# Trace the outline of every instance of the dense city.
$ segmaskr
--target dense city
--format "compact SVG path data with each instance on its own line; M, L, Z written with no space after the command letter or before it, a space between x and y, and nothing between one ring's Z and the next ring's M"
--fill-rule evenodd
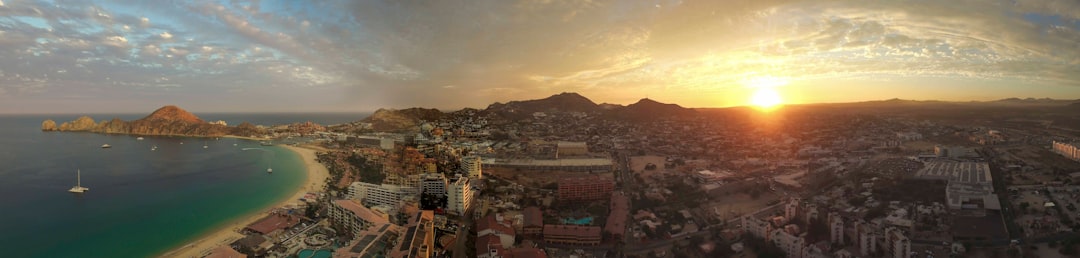
M538 100L497 103L484 110L467 109L450 113L424 109L382 110L359 122L327 126L308 124L280 126L257 139L308 139L294 144L319 149L318 160L331 171L325 191L307 193L304 206L285 209L246 227L246 237L231 244L234 250L247 255L286 257L305 249L334 248L333 257L798 257L1048 257L1077 255L1078 206L1080 159L1075 128L1052 124L1053 111L1039 117L968 116L966 112L987 109L999 103L959 108L951 115L897 109L903 100L855 104L865 106L794 106L772 111L743 108L693 110L646 99L626 107L604 107L572 92ZM1026 108L1076 108L1030 100Z

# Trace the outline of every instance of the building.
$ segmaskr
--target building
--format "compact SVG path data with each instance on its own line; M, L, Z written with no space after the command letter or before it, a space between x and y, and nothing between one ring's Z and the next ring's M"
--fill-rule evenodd
M916 173L916 178L927 179L947 180L951 182L978 183L992 184L992 180L988 163L984 162L964 162L942 161L934 161L929 163L922 169Z
M544 223L543 222L543 216L542 212L539 207L531 206L533 207L528 207L523 210L524 219L523 220L523 229L522 231L524 235L538 236L542 235Z
M612 170L613 166L611 159L605 158L579 158L567 159L486 159L482 161L483 168L505 168L526 170L533 171L560 171L583 172L607 172Z
M622 239L625 234L625 231L627 226L626 222L629 215L629 198L621 192L614 192L611 196L610 208L606 223L604 227L604 231L610 239Z
M410 220L405 230L405 234L398 244L398 248L392 249L391 257L427 258L431 257L435 248L434 225L434 212L430 210L424 210L415 214Z
M561 141L557 143L557 147L556 158L562 158L576 156L588 156L588 150L586 142L573 142Z
M897 132L896 135L899 140L904 141L916 141L921 140L923 139L923 135L917 132Z
M210 254L203 257L205 258L247 258L247 255L241 253L235 250L228 245L224 245L216 247L212 250Z
M967 162L933 161L915 174L917 178L925 179L944 180L949 181L946 190L946 198L949 209L983 209L1000 210L1000 204L993 191L993 183L988 163L984 162Z
M467 156L461 159L461 169L463 170L464 174L471 178L483 178L482 167L482 159L478 156Z
M388 214L368 209L355 200L335 200L330 207L329 212L330 217L334 223L351 233L352 236L359 236L360 232L373 226L390 223Z
M741 218L741 224L743 229L748 233L757 237L767 240L771 237L770 233L773 229L772 224L767 221L759 219L752 216L748 215Z
M358 136L353 139L355 143L361 146L375 148L379 148L385 150L393 150L395 146L395 140L391 138L378 137L374 136Z
M772 232L772 236L770 240L778 247L786 253L788 257L801 257L804 248L806 247L806 243L803 237L791 234L786 230L777 229Z
M1080 149L1075 144L1055 141L1053 141L1052 147L1054 152L1063 156L1070 159L1080 161Z
M354 242L348 246L337 249L334 253L334 257L360 258L361 257L390 257L392 252L399 243L404 230L399 226L387 223L380 226L370 228L354 238Z
M828 216L828 222L830 233L830 239L831 243L836 244L843 246L845 244L844 237L844 223L843 218L838 214L840 213L832 212Z
M420 181L421 192L424 194L429 194L439 196L447 196L447 190L448 180L443 174L433 173L430 174L421 174L421 183Z
M272 235L273 232L290 228L300 223L300 217L280 212L274 212L257 221L246 226L244 230L257 233L264 235Z
M462 215L466 214L473 206L475 199L475 195L479 193L479 189L474 184L474 180L463 176L458 178L455 182L448 187L447 192L448 199L447 200L447 211L454 214Z
M856 233L860 252L861 256L869 256L875 254L877 251L877 235L873 231L870 224L864 221L860 221L855 224Z
M409 197L414 197L420 191L415 187L411 187L389 184L383 184L379 185L362 182L354 182L349 186L348 195L350 199L360 200L366 207L381 206L397 207L401 202Z
M602 238L601 228L597 226L558 225L549 225L544 225L543 235L546 242L553 244L578 245L584 245L588 246L593 245L599 245Z
M516 234L511 224L507 221L499 214L491 214L477 222L477 237L481 237L491 235L495 236L503 247L509 247L513 245L515 241Z
M792 198L785 204L784 214L784 218L788 221L793 221L799 213L799 208L801 200L800 198Z
M887 228L884 235L885 245L885 249L887 256L895 258L907 258L910 252L911 244L909 239L905 236L901 230L894 228Z
M934 153L937 157L948 158L962 158L977 157L978 155L973 149L965 147L955 146L950 146L936 145L934 149Z
M558 181L558 196L560 201L583 201L602 200L610 197L614 187L614 182L609 178L604 178L597 176L586 176L582 177L577 177L563 178Z

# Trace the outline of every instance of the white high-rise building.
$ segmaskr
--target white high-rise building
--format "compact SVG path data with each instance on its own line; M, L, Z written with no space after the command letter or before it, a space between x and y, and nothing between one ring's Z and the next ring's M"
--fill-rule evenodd
M830 232L830 240L833 244L844 245L844 222L842 217L836 212L833 212L828 214L828 221Z
M793 235L782 229L777 229L772 231L772 236L770 239L773 243L787 254L787 257L801 257L803 253L803 249L806 245L805 240L803 237Z
M801 199L799 198L791 198L785 206L785 212L784 216L787 221L791 221L798 215Z
M431 194L439 196L447 196L447 189L448 181L443 174L433 173L428 174L421 174L421 189L422 193L427 194Z
M448 187L447 192L448 199L447 200L448 212L455 214L462 215L468 212L471 208L475 198L475 196L479 191L474 184L474 180L467 177L461 176L452 184Z
M461 163L461 168L468 177L473 178L483 178L482 168L482 164L480 156L470 156L463 157Z
M908 238L904 235L902 230L894 228L887 228L885 235L885 246L888 250L887 254L894 258L907 258L910 253L911 244Z
M419 191L415 188L389 184L378 185L364 182L354 182L349 187L347 198L361 201L366 207L383 206L397 207L403 200L416 195Z
M867 256L871 255L875 253L877 249L876 245L877 241L876 240L876 236L872 233L868 232L864 232L864 233L860 235L860 252L863 256Z

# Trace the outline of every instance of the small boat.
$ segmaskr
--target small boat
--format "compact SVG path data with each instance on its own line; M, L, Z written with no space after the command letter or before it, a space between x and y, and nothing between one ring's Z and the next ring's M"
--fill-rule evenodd
M151 151L154 151L158 148L155 144L153 147L152 145Z
M185 143L181 142L179 143L182 145Z
M234 143L233 146L238 146L238 144Z
M82 193L89 190L89 188L83 187L81 185L81 171L77 170L77 184L70 189L68 191L72 193Z
M137 137L136 140L140 140L140 141L145 139L143 138L145 137Z
M204 140L204 146L203 147L204 149L208 148L208 146Z
M100 147L103 148L111 148L112 146L108 144L104 144Z
M268 173L272 173L272 168L268 168L267 171Z
M272 144L272 143L268 141L263 141L265 142L260 142L260 145L265 146L271 146Z

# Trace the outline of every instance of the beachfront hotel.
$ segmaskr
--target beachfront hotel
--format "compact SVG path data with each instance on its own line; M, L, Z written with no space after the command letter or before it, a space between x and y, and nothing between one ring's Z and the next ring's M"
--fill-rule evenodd
M335 200L329 210L329 214L332 220L338 225L350 232L352 236L358 236L364 230L375 225L390 223L388 214L372 210L365 207L355 200Z

